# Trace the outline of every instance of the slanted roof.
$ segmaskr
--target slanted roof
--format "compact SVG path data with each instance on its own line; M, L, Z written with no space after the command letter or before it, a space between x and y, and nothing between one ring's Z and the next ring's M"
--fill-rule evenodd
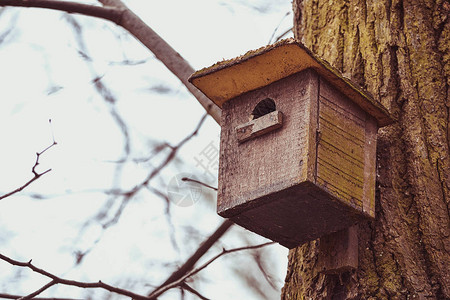
M332 67L325 61L315 56L305 46L295 39L286 39L275 44L248 52L244 55L230 60L219 62L212 66L198 71L190 76L189 81L198 88L218 106L222 107L223 103L246 92L260 88L281 79L309 68L313 69L319 74L325 78L334 86L353 101L365 111L377 119L379 127L391 124L393 120L386 108L376 101L366 92L362 90L348 79L343 77L338 70Z

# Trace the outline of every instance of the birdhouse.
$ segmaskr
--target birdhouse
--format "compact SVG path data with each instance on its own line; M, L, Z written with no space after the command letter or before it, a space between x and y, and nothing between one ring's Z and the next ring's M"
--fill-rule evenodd
M222 62L194 73L188 80L222 109L218 195L217 208L219 214L252 231L290 248L351 226L361 220L375 217L376 138L378 128L390 124L392 120L386 109L324 61L318 58L296 40L290 39L248 53L235 59Z

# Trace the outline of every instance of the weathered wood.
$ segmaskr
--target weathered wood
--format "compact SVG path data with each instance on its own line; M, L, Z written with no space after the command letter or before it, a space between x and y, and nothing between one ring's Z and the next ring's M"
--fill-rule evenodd
M375 120L371 118L368 118L365 125L365 134L364 161L364 185L362 202L363 208L363 212L373 218L375 218L375 192L376 170L376 158L377 138L377 134L378 128Z
M317 182L317 156L318 144L320 136L319 127L319 115L318 111L319 107L319 97L320 77L313 71L311 78L309 82L310 97L310 101L308 101L309 107L305 116L305 118L309 119L308 153L308 157L310 158L310 161L314 161L314 163L309 163L307 171L308 172L306 177L308 181L315 183ZM307 90L304 87L303 90Z
M251 51L240 57L234 59L222 61L210 67L195 72L188 80L197 87L215 103L220 107L226 102L251 90L262 88L274 82L310 68L315 70L320 76L327 79L343 93L364 110L376 118L379 126L391 124L393 120L385 108L368 94L344 76L329 64L313 53L297 40L293 39L286 39L274 44Z
M219 214L248 229L288 247L294 247L300 244L349 227L362 220L373 218L375 214L374 202L376 133L379 125L385 125L392 121L381 104L375 102L362 91L296 41L289 40L278 44L260 49L228 62L223 62L194 74L190 80L222 107L222 125L217 208ZM343 247L335 236L336 246ZM343 259L337 264L348 264Z
M360 221L364 220L363 216L350 206L346 205L342 205L341 201L309 181L305 181L293 186L265 196L242 205L236 208L237 213L229 216L231 220L247 229L277 242L286 247L291 248L325 235L347 228Z
M240 143L244 142L256 137L263 135L279 128L282 126L282 113L279 111L275 111L258 118L250 121L244 124L237 126L235 130L236 130L237 138Z
M317 76L314 72L307 71L286 78L269 85L264 89L253 91L225 103L223 108L219 174L218 213L226 217L240 213L240 206L271 193L282 190L306 180L309 165L315 164L315 158L308 155L309 143L316 143L309 140L310 135L309 120L310 111L311 80ZM283 126L277 130L239 144L235 128L244 123L248 122L251 113L260 100L268 97L275 101L277 109L283 113Z
M318 147L317 170L317 183L322 187L343 201L357 209L362 210L363 193L364 185L364 162L365 138L365 130L366 114L362 109L355 105L346 97L334 88L325 80L321 78L320 83L319 116L319 130L321 135Z
M333 274L338 274L346 271L355 270L358 266L358 225L355 225L337 232L321 237L320 240L318 259L316 265L316 272L319 272Z
M368 216L372 216L375 211L370 211L373 197L369 189L365 189L365 169L374 171L373 166L365 168L367 150L372 160L375 152L369 148L373 146L373 141L366 143L366 120L372 120L376 126L376 120L368 115L360 108L331 86L312 70L307 70L275 82L263 88L249 92L224 103L221 142L221 156L219 172L218 213L244 227L288 247L294 247L300 244L349 227ZM255 106L264 98L274 99L277 111L254 120L248 121ZM275 131L265 132L265 128L278 124L275 117L279 112L283 111L283 126ZM370 212L363 214L363 203L369 203L366 209ZM364 200L364 197L371 195L372 199ZM254 138L261 130L264 134ZM373 131L369 137L374 138Z

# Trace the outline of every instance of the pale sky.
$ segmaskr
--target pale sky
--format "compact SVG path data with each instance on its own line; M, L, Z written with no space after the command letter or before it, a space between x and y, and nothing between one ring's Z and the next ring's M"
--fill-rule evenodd
M0 201L0 252L22 261L33 259L33 263L65 278L86 281L103 281L144 294L163 280L197 248L198 242L205 239L223 221L215 212L215 194L210 192L189 208L171 205L171 226L166 216L166 205L162 199L147 191L139 193L127 207L117 224L103 231L99 222L89 222L107 202L108 197L99 191L110 187L114 181L115 161L123 155L123 135L110 114L111 107L95 92L91 83L94 74L102 76L117 98L116 109L128 126L133 150L130 157L136 159L149 156L156 143L165 141L174 145L194 130L204 111L178 80L144 47L120 28L108 22L87 17L74 16L81 25L91 65L84 61L71 27L61 13L39 9L7 9L0 17L0 34L13 24L13 29L0 46L0 137L2 141L0 160L0 194L7 193L30 179L36 153L51 144L53 134L58 144L41 157L39 171L53 169L18 195ZM276 27L279 34L292 25L291 4L289 0L271 1L217 1L205 0L141 1L136 0L125 2L196 69L208 66L223 59L234 57L267 44ZM217 171L203 168L198 162L207 146L218 149L220 129L210 116L197 135L179 151L179 160L174 161L150 185L166 193L168 181L179 173L191 173L217 187ZM246 272L250 262L244 252L221 258L202 272L198 290L211 299L261 299L236 277L236 270ZM47 283L48 279L0 261L0 292L26 294ZM148 161L126 163L119 183L124 188L131 188L164 159L167 150ZM260 243L267 240L234 226L209 253L203 261L221 251L221 247L231 248ZM263 250L273 260L268 270L277 286L282 287L287 265L287 249L275 244ZM50 297L80 297L84 299L91 293L95 299L104 298L106 293L58 286L40 295ZM74 267L74 251L89 251L81 265ZM141 64L126 66L117 64L125 59L135 61L146 60ZM179 299L179 292L175 290L160 299ZM36 193L51 197L42 200L29 198ZM170 237L171 228L175 228L175 243ZM254 273L262 281L266 281L261 273ZM111 213L121 204L115 201ZM273 297L278 297L279 292L273 291ZM198 299L188 294L186 299ZM114 295L113 299L126 299Z

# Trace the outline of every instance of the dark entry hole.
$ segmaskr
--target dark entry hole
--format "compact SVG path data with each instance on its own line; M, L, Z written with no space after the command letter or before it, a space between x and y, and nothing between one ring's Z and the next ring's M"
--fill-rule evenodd
M262 116L270 113L274 111L276 111L276 106L274 100L273 100L269 98L264 98L266 99L261 100L255 107L252 112L253 119L256 119Z

